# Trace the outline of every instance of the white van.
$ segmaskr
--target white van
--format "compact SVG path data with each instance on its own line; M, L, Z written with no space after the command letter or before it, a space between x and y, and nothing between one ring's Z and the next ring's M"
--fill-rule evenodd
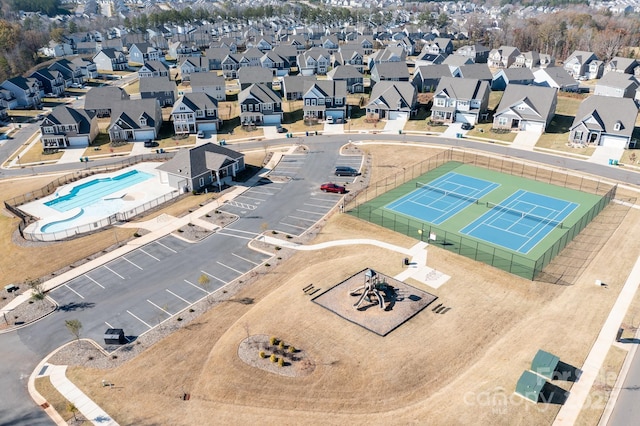
M327 116L326 119L327 123L329 124L333 124L333 116Z

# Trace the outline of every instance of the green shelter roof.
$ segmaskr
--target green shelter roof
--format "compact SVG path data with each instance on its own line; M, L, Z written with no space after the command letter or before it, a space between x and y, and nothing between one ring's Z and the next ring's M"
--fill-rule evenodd
M534 402L537 403L539 398L540 393L546 382L544 378L530 371L524 370L517 383L515 392L521 396Z
M553 379L553 374L559 362L559 357L540 349L535 356L532 362L531 367L531 371L532 371L549 379Z

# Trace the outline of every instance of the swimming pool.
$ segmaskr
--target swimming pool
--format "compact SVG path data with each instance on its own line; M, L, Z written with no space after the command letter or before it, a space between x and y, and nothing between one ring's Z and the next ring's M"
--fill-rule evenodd
M120 175L108 178L94 179L79 185L72 188L69 193L58 197L43 204L60 212L65 212L78 207L82 208L95 203L107 196L121 190L142 182L154 176L152 174L134 169Z

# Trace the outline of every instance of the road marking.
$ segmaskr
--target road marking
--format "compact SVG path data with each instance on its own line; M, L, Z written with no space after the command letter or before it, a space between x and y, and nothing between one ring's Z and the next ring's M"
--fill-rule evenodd
M227 231L232 231L236 232L249 234L253 236L259 235L257 233L250 231L246 231L234 228L223 228Z
M128 262L132 265L136 267L141 270L143 270L143 268L141 267L129 260L126 257L122 256L124 257L120 257L124 260Z
M103 289L105 289L105 287L92 278L86 274L84 274L84 278L85 277Z
M279 222L280 224L284 224L283 225L292 227L305 230L308 228L306 227L296 226L296 225L285 223L287 222Z
M176 294L170 290L168 289L166 289L166 291L174 296L179 299L183 301L189 305L191 305L192 302L189 301Z
M184 281L189 284L202 291L205 293L209 294L210 293L203 288L197 285L192 283L185 279Z
M313 214L321 216L322 216L327 212L318 213L320 212L309 211L300 209L296 209L296 211L303 212L301 213Z
M113 329L114 327L112 325L105 321L105 323L109 328Z
M206 272L206 271L201 270L202 273L215 279L223 283L224 284L228 284L225 281L211 274Z
M235 198L246 198L252 200L265 201L267 200L255 197L250 197L245 195L241 195Z
M273 195L276 193L268 192L262 192L255 189L253 189L252 188L251 193L255 193L253 192L263 195Z
M136 319L143 323L144 324L150 329L154 328L147 323L132 313L128 310L126 312L128 313Z
M172 314L163 308L152 302L148 299L146 300L155 307L161 310L166 313L170 316L172 315Z
M229 205L243 209L251 210L255 210L257 208L255 205L242 203L231 200L226 203L228 205Z
M321 205L308 203L304 203L305 206L310 206L312 207L325 208L326 210L327 206L325 205ZM335 200L331 200L331 203L329 204L335 204Z
M248 259L238 255L234 253L231 253L232 255L237 257L245 261L257 266L261 264L260 263L254 262Z
M304 221L315 222L317 221L314 219L309 219L301 217L291 215L287 217L289 217L300 220Z
M140 251L152 258L158 261L160 261L160 259L152 255L144 250L140 248L139 251Z
M173 253L177 253L177 251L165 245L158 241L156 241L156 243L169 250L173 252Z
M76 291L66 284L63 285L68 288L68 289L74 293L82 299L84 299L84 297Z
M216 263L233 271L241 275L244 273L231 267L218 261Z
M108 267L109 266L104 265L104 269L105 268L122 279L124 280L125 278L119 274Z
M252 240L255 238L251 238L237 235L233 234L226 233L224 232L218 231L217 234L220 235L230 236L233 237L248 240Z

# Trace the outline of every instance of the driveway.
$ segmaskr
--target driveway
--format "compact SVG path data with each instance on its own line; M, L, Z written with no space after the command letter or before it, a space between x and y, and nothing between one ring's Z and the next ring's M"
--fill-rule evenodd
M330 124L325 122L324 125L323 134L343 134L344 132L344 124Z
M403 130L406 123L408 119L407 117L402 117L404 118L397 118L393 120L387 120L387 121L384 128L384 132L387 133L392 133L396 134Z
M465 134L467 132L461 129L461 127L462 123L452 123L448 125L447 129L443 132L441 136L443 137L452 138L456 138L459 133Z
M282 138L282 134L278 133L277 128L277 126L260 126L263 130L265 139L278 139Z
M541 135L541 132L537 131L518 131L512 145L515 148L523 149L528 150L533 150L537 142Z
M620 160L624 152L623 148L610 147L604 146L597 146L594 152L591 156L587 161L597 164L605 165L609 165L609 160Z

